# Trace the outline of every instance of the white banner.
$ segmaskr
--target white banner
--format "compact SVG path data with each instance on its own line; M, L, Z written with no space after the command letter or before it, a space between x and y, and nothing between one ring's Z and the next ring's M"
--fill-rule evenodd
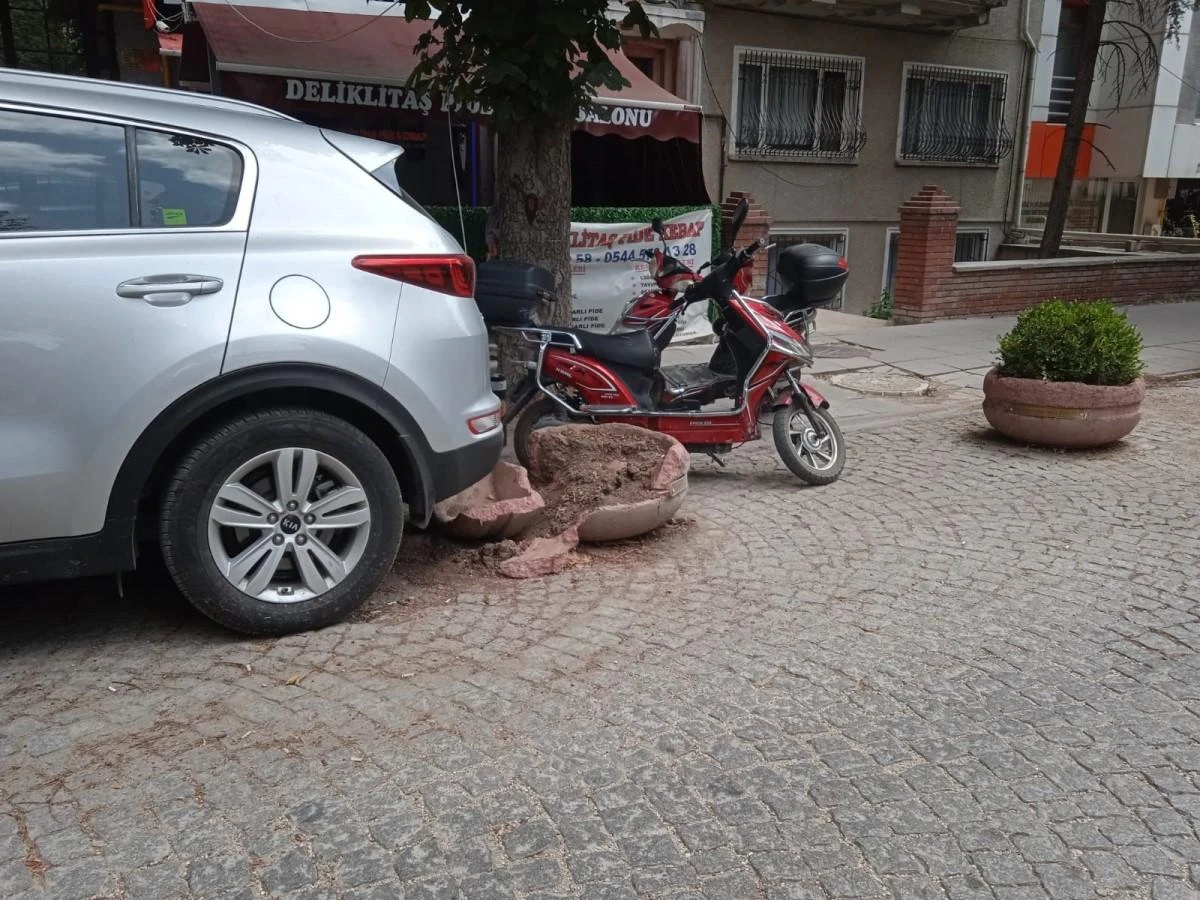
M662 242L647 223L594 224L572 223L570 236L573 296L573 327L607 334L616 325L622 310L630 300L657 287L648 269L654 250L662 248ZM712 210L706 209L664 220L668 252L694 271L711 257L712 239ZM673 343L711 337L712 329L707 317L707 303L696 303L687 309L681 318Z

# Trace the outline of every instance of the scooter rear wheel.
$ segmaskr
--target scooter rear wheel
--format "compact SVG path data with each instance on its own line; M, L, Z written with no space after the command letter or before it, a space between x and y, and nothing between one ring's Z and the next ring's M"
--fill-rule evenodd
M518 415L512 425L512 440L515 455L522 466L529 469L529 444L532 433L541 428L567 424L569 418L558 404L543 394L530 402Z
M776 448L787 468L806 483L814 485L827 485L837 480L845 466L846 458L845 442L839 427L831 414L825 409L815 408L812 412L821 429L817 429L800 406L794 404L776 411L773 423L773 432Z

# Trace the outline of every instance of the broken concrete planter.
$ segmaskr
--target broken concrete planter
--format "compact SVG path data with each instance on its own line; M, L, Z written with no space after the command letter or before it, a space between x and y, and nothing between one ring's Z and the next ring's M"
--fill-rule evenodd
M645 534L661 526L677 513L685 500L688 489L689 454L678 441L665 435L660 437L669 442L662 462L652 478L647 499L633 503L602 506L583 518L577 526L580 542L589 543L622 540Z
M445 533L460 540L499 540L517 537L541 518L545 504L540 494L531 487L527 471L520 466L501 461L486 478L462 492L437 504L434 509L434 519Z
M560 436L568 436L605 433L629 436L662 452L662 457L645 486L645 498L631 502L616 502L598 506L578 519L576 525L580 542L589 543L624 540L645 534L665 524L681 507L687 494L690 457L685 448L673 437L631 425L613 424L555 426L535 431L530 439L530 462L535 480L548 480L559 454L547 453L547 449L558 443Z
M989 424L1003 435L1027 443L1066 448L1093 448L1112 444L1127 436L1140 421L1142 404L1146 389L1142 378L1126 386L1103 386L1005 377L993 368L985 378L983 410Z

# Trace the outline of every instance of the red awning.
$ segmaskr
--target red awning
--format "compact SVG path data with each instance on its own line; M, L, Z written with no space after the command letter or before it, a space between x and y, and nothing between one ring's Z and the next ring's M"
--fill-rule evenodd
M356 118L378 118L401 110L422 114L454 112L486 116L486 110L456 108L449 99L407 90L404 86L416 62L415 45L428 26L427 22L408 22L399 14L334 13L210 2L193 3L220 72L220 92L274 108L303 119L305 110L353 108ZM614 63L631 85L620 91L599 89L596 111L579 115L578 129L593 134L700 141L700 111L651 81L620 50L609 53Z

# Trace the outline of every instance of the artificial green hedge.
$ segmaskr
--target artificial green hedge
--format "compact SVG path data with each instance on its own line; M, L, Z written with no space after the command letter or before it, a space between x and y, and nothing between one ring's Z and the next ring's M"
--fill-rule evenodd
M428 213L466 246L467 252L479 262L486 257L486 230L487 207L466 207L462 208L461 225L459 210L455 207L428 207ZM671 206L667 207L577 207L572 209L572 221L598 224L631 222L648 224L656 217L667 219L704 208L700 206ZM720 251L721 211L719 206L713 205L713 257ZM465 224L465 242L462 233Z

